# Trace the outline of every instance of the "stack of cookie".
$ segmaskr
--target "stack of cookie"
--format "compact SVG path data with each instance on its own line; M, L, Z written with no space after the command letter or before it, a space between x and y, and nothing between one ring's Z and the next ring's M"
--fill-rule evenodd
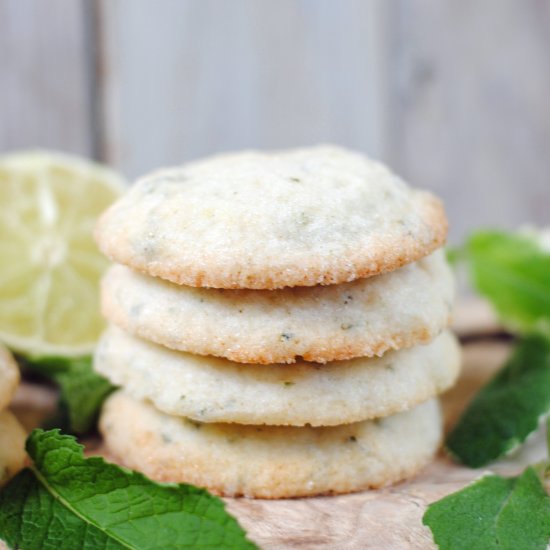
M26 435L22 427L7 407L19 383L20 376L17 364L8 350L0 344L0 487L23 467L25 456L24 450Z
M152 174L137 183L101 217L95 233L101 250L115 262L102 283L102 310L111 324L96 350L95 369L123 389L112 396L104 408L100 427L110 450L126 464L158 480L194 483L221 494L276 498L346 492L381 486L410 476L430 460L440 443L441 421L436 396L454 383L459 370L459 351L454 337L446 331L453 299L453 280L440 248L446 239L446 219L440 202L428 193L413 190L383 166L361 155L334 147L320 147L270 154L250 152L224 155Z

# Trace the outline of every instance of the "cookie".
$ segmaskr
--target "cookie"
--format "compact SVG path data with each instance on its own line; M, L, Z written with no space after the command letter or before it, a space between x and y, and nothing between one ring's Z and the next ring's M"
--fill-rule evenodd
M261 290L202 289L178 285L137 273L121 265L112 266L102 282L102 310L107 319L130 333L170 348L197 354L224 357L237 362L268 364L273 363L294 363L298 357L308 361L323 362L368 356L381 355L389 349L398 349L430 341L448 325L454 294L453 276L441 250L432 255L387 274L338 285L287 288L273 291Z
M181 284L199 287L263 289L341 283L394 270L429 254L446 242L447 222L441 202L430 194L412 189L384 166L360 154L336 147L321 146L273 153L245 152L223 155L155 173L139 181L99 219L95 234L100 249L113 260L137 270Z
M291 365L282 364L265 366L233 363L227 360L172 351L129 335L112 326L103 336L97 348L94 364L97 371L138 399L149 399L159 409L168 414L183 416L203 422L230 422L248 424L329 426L389 415L409 408L442 392L453 384L459 372L460 356L456 338L446 331L429 344L387 353L382 357L328 363L324 365L302 362Z
M438 448L441 436L441 419L437 400L431 400L409 411L382 419L332 427L262 427L231 424L200 424L181 417L165 415L150 405L136 400L118 391L110 397L104 407L99 426L108 448L126 466L140 471L152 479L164 482L185 482L204 487L217 494L263 498L285 498L326 494L345 493L383 486L412 476L428 463Z
M25 449L26 433L22 427L10 411L0 411L0 486L4 484L24 466L25 458Z
M4 409L10 401L19 383L20 377L18 366L10 352L0 343L0 410Z

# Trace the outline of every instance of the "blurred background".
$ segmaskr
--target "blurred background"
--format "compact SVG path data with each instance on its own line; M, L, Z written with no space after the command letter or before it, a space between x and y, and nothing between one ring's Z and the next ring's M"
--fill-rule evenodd
M527 223L548 224L550 201L550 0L533 0L228 0L0 0L0 152L25 148L54 148L106 161L131 179L149 170L220 151L247 148L283 148L329 141L363 151L384 161L413 185L433 190L445 199L451 222L451 242L457 242L478 226L512 228Z

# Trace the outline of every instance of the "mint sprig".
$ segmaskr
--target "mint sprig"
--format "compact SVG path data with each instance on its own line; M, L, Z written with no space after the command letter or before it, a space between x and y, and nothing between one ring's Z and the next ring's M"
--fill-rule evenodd
M157 484L140 474L108 463L99 457L83 458L83 448L73 437L61 435L58 430L47 431L35 430L27 440L27 451L34 464L19 473L0 493L0 539L5 540L9 547L30 550L86 548L91 550L118 549L150 550L161 549L252 549L257 547L246 539L244 532L236 520L226 512L223 501L204 490L186 484Z
M514 331L522 333L539 333L550 337L550 251L547 246L542 244L546 237L541 233L509 233L497 231L478 231L468 240L463 257L468 261L473 283L480 293L489 299L505 325Z
M454 257L468 263L474 285L492 304L504 324L523 337L502 369L475 397L447 439L446 446L454 457L472 467L483 466L500 457L523 443L529 434L536 430L541 417L550 412L550 250L548 246L550 234L532 232L511 234L497 231L479 231L470 238L462 253ZM550 498L539 477L546 480L550 474L550 459L527 469L518 477L511 478L489 475L429 506L423 519L441 550L469 550L473 548L492 550L545 550L550 540ZM547 425L549 453L550 449L550 420Z
M23 363L24 368L50 380L60 387L60 413L54 419L47 422L48 427L57 427L76 434L84 434L90 431L94 426L102 404L105 399L115 388L109 381L98 374L92 369L92 356L74 358L58 357L46 357L24 358Z
M447 438L446 447L454 457L470 467L478 467L486 465L509 452L524 442L528 435L537 429L541 417L550 411L550 341L540 336L529 336L520 341L510 359L491 381L477 394Z
M431 529L435 540L441 550L545 550L550 540L550 498L532 467L527 469L517 478L505 478L493 475L487 475L460 491L448 496L429 506L422 521Z

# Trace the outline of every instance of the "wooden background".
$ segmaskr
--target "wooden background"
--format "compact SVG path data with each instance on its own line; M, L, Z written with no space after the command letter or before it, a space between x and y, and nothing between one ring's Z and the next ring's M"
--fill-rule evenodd
M452 223L451 239L456 242L476 226L514 227L526 223L548 224L550 197L550 1L542 0L105 0L0 0L0 151L34 147L55 148L91 156L114 165L131 178L156 167L219 151L248 147L273 148L332 141L361 150L386 161L415 185L432 189L445 198Z

